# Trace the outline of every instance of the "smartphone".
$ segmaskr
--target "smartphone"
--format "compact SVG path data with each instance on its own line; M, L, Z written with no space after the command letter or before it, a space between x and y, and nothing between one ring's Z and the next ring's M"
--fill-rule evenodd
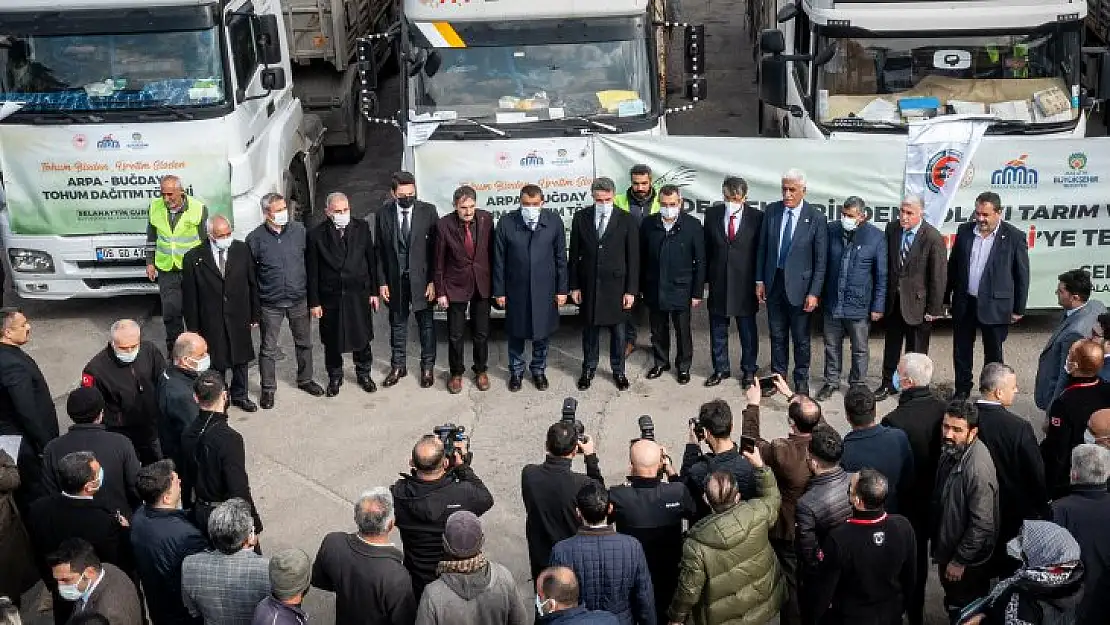
M757 443L756 439L752 437L746 436L741 436L740 446L742 452L751 453L755 451Z
M758 379L760 390L769 390L775 388L774 374L770 376L762 377Z

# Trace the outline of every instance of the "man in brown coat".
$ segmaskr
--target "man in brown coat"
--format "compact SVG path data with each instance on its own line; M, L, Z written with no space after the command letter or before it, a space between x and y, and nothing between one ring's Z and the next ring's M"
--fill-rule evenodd
M461 186L453 193L454 212L439 219L436 226L433 281L438 307L447 309L450 380L447 388L454 395L462 391L464 334L466 327L468 306L472 333L475 382L478 389L484 391L490 387L487 372L489 324L491 304L491 282L493 219L489 212L476 209L476 192L471 186Z
M83 613L97 613L103 616L113 625L142 625L146 622L142 615L138 594L135 586L125 573L111 564L101 562L90 543L78 538L72 538L62 542L56 550L47 557L47 564L51 567L54 580L63 599L75 603L71 620Z
M933 320L943 314L943 302L947 278L947 250L943 239L938 230L923 219L923 200L917 196L907 196L901 203L899 219L890 223L886 229L888 273L888 283L885 313L886 334L882 368L882 383L875 391L875 399L879 401L898 393L892 382L904 345L906 353L928 354Z

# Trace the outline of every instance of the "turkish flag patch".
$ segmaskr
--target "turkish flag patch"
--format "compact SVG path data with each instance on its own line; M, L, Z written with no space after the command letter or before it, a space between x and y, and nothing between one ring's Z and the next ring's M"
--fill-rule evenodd
M822 562L824 559L824 555L823 550L819 549L816 554L818 562Z
M93 387L95 383L95 378L87 373L83 373L81 377L81 386L87 388Z
M1054 417L1050 419L1051 426L1056 427L1060 427L1061 425L1061 419L1058 417Z

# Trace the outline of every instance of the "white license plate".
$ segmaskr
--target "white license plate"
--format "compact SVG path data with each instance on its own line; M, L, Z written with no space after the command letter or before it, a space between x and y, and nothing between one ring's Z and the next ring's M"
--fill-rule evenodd
M110 261L127 260L144 259L146 247L96 247L96 256L98 261Z

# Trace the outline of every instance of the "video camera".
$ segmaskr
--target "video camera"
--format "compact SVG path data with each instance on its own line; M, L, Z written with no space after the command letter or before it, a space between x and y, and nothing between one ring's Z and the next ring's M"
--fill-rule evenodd
M641 415L638 419L638 426L640 430L640 436L638 440L649 440L654 441L655 437L654 426L652 418L648 415Z
M456 457L455 450L459 447L459 443L467 443L466 427L452 423L446 423L446 424L434 427L433 434L442 441L445 455L449 458L452 466L456 463Z
M705 440L705 429L698 418L689 418L689 424L693 427L694 433L699 442Z
M573 426L578 442L582 443L586 442L587 438L584 433L584 425L581 421L577 419L576 414L578 403L576 399L572 397L568 397L564 399L561 416L561 420Z

